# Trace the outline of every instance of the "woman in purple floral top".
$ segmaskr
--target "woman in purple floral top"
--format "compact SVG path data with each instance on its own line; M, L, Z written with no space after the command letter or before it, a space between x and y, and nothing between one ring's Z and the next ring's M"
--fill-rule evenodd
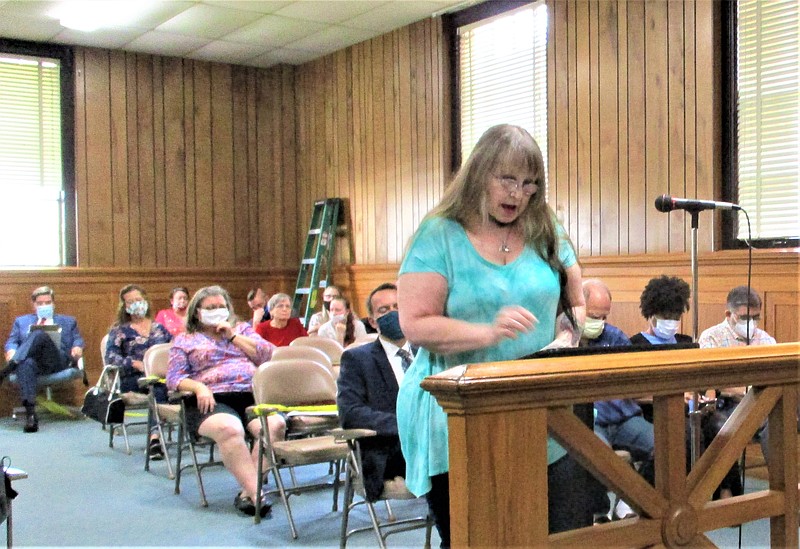
M144 373L143 357L148 348L157 344L170 342L172 336L163 326L152 320L152 314L146 292L141 286L131 284L122 288L119 294L119 300L116 323L110 329L104 356L106 364L117 366L120 370L120 392L148 392L138 386L138 380ZM163 459L163 452L157 434L151 434L148 452L153 460ZM154 389L157 402L166 402L167 398L164 386L156 386Z
M247 515L255 515L257 452L249 449L245 439L245 429L256 437L260 429L259 420L247 421L246 408L254 404L252 392L252 378L258 365L270 360L275 346L260 337L248 323L236 321L229 293L218 285L199 289L188 306L186 332L177 336L170 351L167 388L195 393L195 402L188 402L187 421L191 434L209 437L217 443L225 465L238 481L242 489L233 502L235 507ZM283 440L286 425L283 416L273 415L268 418L271 440ZM261 512L264 516L269 510L271 505L262 500Z

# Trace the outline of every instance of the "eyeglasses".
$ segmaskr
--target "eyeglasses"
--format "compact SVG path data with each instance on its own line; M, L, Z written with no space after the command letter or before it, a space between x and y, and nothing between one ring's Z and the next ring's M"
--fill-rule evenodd
M504 190L510 193L518 191L527 196L533 195L538 187L537 183L533 181L527 180L521 182L514 177L510 176L505 176L493 175L500 183Z

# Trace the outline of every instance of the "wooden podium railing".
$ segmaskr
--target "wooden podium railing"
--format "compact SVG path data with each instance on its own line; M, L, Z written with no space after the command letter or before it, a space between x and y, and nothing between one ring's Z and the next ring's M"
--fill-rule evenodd
M797 403L800 380L800 342L772 346L658 351L464 365L424 379L421 386L433 394L448 415L450 475L451 534L453 547L553 547L582 546L587 547L714 546L703 532L769 517L772 547L798 547ZM546 435L549 431L582 465L636 510L640 517L548 536ZM572 413L571 404L648 395L654 396L655 463L656 485L652 488ZM687 476L686 465L684 392L711 387L747 386L754 386ZM716 487L768 416L769 420L769 489L724 500L710 501Z

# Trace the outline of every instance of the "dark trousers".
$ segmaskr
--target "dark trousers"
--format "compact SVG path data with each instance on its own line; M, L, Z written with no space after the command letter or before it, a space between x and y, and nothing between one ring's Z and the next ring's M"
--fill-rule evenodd
M17 349L12 359L16 366L12 368L16 373L17 380L20 390L23 404L35 404L37 388L37 376L55 373L63 370L71 366L69 358L65 352L58 348L46 333L39 331L33 331Z
M568 454L548 467L548 507L549 529L550 534L593 525L593 497L599 483ZM432 489L426 496L431 515L434 520L442 542L440 547L445 548L450 547L449 482L449 475L445 473L431 477Z

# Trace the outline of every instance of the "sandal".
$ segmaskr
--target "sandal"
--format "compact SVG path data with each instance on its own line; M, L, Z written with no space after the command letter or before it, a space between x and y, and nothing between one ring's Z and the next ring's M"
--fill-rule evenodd
M248 516L255 516L255 505L253 501L249 496L245 496L241 493L235 497L234 504L237 510ZM266 497L262 496L260 511L261 518L263 518L271 511L271 504L267 502Z
M151 439L149 443L148 450L149 459L152 461L159 461L164 459L164 454L160 443L158 439Z

